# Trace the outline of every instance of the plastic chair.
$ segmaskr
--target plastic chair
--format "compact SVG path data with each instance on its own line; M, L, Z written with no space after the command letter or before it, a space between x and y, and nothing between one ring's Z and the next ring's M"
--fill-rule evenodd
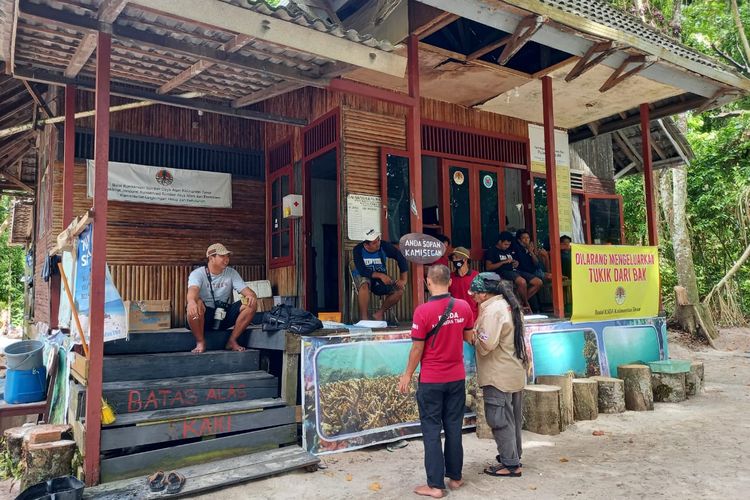
M351 284L350 305L350 315L353 319L353 312L359 310L358 296L359 290L356 284L356 267L354 261L350 261L348 265L349 276ZM370 295L371 300L368 309L368 318L359 318L360 320L369 319L370 313L378 310L382 306L383 296L379 296L372 293ZM386 310L384 320L390 324L398 324L398 319L395 311L395 307L393 307L387 311Z

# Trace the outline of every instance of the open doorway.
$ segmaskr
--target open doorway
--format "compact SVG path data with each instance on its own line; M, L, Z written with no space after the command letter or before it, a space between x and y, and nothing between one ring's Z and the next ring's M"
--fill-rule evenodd
M339 264L339 222L337 148L334 148L308 162L305 170L306 198L306 258L307 308L311 313L339 311L339 277L341 268Z

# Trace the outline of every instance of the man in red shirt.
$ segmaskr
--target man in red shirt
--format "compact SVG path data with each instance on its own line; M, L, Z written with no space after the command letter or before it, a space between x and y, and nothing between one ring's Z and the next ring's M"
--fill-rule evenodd
M448 256L454 271L451 275L451 284L449 288L449 292L452 297L464 300L470 305L473 313L473 317L475 321L478 315L478 307L476 303L469 294L469 289L474 277L478 275L477 271L471 269L471 264L469 251L463 247L458 247Z
M463 342L471 339L474 322L473 314L468 302L450 296L449 291L451 281L449 268L442 265L432 265L428 271L427 286L431 296L429 301L415 308L412 329L412 345L406 370L400 378L398 390L402 393L407 393L415 370L421 364L418 388L416 395L425 451L425 464L427 483L416 488L414 492L420 495L442 499L446 485L445 476L449 488L456 489L463 485L462 476L463 455L462 442L462 426L465 407L465 372L463 358ZM441 430L445 433L444 450L441 444Z

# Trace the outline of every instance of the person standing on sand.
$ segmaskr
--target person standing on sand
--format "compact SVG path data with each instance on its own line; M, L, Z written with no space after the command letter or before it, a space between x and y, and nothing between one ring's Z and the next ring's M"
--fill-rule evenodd
M465 371L463 357L463 342L473 337L473 314L468 302L451 297L448 290L451 282L449 269L443 265L432 265L427 273L427 286L432 298L414 310L412 330L412 345L406 369L399 380L398 389L401 393L407 394L415 369L420 365L419 382L416 395L425 452L424 462L428 483L415 488L414 492L419 495L441 498L445 495L446 484L451 490L463 486L462 473L463 462L462 427L465 408ZM441 431L445 432L445 443L443 448L441 441Z
M482 388L486 420L493 433L497 448L497 464L484 469L484 473L496 477L521 477L523 391L526 381L526 364L528 360L524 339L524 327L521 307L508 282L503 282L498 274L484 271L473 279L469 291L479 306L479 313L471 342L475 346L478 384Z

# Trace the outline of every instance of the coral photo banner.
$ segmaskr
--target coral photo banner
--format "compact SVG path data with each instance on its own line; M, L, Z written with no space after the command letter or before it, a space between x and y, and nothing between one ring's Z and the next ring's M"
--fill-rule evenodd
M399 377L406 366L411 345L410 331L346 334L321 337L304 337L302 341L303 354L302 367L303 446L307 451L319 455L351 450L421 435L418 411L414 392L418 383L415 375L410 394L400 394L397 389ZM464 358L467 396L464 423L464 428L475 425L474 405L477 391L475 358L473 347L464 343Z
M659 288L660 284L658 248L654 247L604 245L588 245L572 244L571 249L572 312L571 319L572 323L618 319L629 319L650 318L658 315L659 305Z

